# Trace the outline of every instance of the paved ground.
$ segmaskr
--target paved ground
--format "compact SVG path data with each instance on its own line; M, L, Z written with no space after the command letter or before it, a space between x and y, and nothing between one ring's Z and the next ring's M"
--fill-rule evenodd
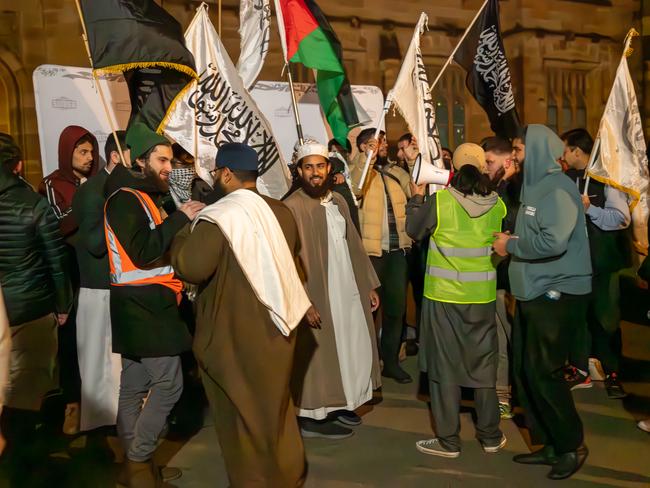
M306 446L309 469L307 488L345 488L368 487L404 488L417 487L545 487L555 484L544 478L549 468L520 466L511 461L513 454L527 452L526 431L519 429L514 421L502 421L502 429L509 439L505 450L497 454L484 454L474 436L469 402L465 404L462 422L463 451L459 459L449 460L420 454L413 446L417 440L433 436L426 399L418 397L416 385L400 385L387 380L379 403L361 411L364 423L352 438L340 441L307 440ZM623 401L608 400L601 383L591 389L575 391L575 398L586 429L586 441L591 453L584 468L570 480L560 483L566 487L650 487L650 435L636 429L635 420L650 415L650 327L624 323L623 330L625 360L623 370L629 397ZM164 441L157 456L159 462L182 468L185 475L173 483L180 488L225 488L228 484L215 433L208 421L203 426L200 391L187 387L169 439ZM75 439L58 437L51 447L52 456L34 468L32 482L20 482L16 487L112 488L116 486L116 474L123 455L115 437L108 437L110 448L103 437L93 439L83 434ZM415 375L415 359L410 357L404 365ZM0 468L0 488L8 486Z
M374 487L532 487L553 485L545 478L548 468L520 466L511 461L513 454L527 452L525 431L519 429L514 421L502 421L502 428L509 441L503 453L485 455L475 439L470 408L462 416L463 450L460 459L450 460L424 455L415 450L414 443L420 439L430 437L432 432L427 403L418 397L415 385L399 385L389 380L384 386L382 402L364 409L362 426L358 427L354 437L341 441L307 440L306 445L309 468L307 487L330 488ZM625 374L631 381L626 383L630 396L624 401L608 400L602 384L597 383L593 389L575 391L575 399L585 426L587 444L592 452L583 469L572 479L561 483L567 487L650 487L650 435L637 430L634 421L644 415L650 416L650 327L624 323L625 352ZM196 488L228 485L214 430L208 425L172 456L168 464L184 468L184 477L174 483L183 488ZM405 365L414 374L415 361L411 357Z

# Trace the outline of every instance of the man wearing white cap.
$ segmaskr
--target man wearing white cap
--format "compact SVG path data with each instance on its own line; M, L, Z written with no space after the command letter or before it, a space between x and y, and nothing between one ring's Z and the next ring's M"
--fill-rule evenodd
M306 289L313 305L305 317L311 328L303 327L298 330L296 353L292 383L293 394L299 411L299 424L303 436L339 439L351 436L354 432L345 426L359 425L362 421L353 411L371 399L373 390L380 386L380 373L372 313L379 305L379 298L375 290L380 283L351 218L348 206L343 197L331 191L332 183L327 147L310 140L297 148L296 161L300 188L285 200L297 223L301 244L300 257L306 273Z

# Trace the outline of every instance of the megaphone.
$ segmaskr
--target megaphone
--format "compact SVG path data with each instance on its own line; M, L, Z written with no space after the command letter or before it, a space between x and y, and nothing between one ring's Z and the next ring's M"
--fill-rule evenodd
M431 184L447 186L451 180L452 174L450 171L443 168L439 168L429 163L423 163L422 160L421 154L419 154L414 165L412 177L413 181L416 185L427 184Z

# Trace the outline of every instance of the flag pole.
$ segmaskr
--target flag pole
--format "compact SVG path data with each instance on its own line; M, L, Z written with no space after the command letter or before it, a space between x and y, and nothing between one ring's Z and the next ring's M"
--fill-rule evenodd
M379 135L381 130L381 126L385 119L386 114L390 108L392 104L392 100L393 94L392 89L388 94L383 108L378 118L375 130L374 139L378 140ZM366 159L363 171L360 180L358 184L358 188L360 191L363 187L370 167L370 162L374 154L374 150L369 150L367 154Z
M221 38L222 24L222 0L218 0L218 33L220 38Z
M288 60L285 66L287 73L292 103L295 118L298 137L299 143L301 146L304 142L304 139L300 117L294 89L293 81L290 66Z
M107 103L105 97L100 81L94 69L94 65L88 40L84 17L80 5L79 0L75 0L75 2L82 27L83 32L82 37L87 53L90 64L92 75L107 118L115 141L122 164L127 168L126 159L124 156L122 147L117 136L115 124Z
M465 31L463 35L448 58L429 88L429 93L433 90L441 78L446 68L450 65L453 60L453 58L467 36L469 32L486 6L490 0L485 0L484 2L478 11Z

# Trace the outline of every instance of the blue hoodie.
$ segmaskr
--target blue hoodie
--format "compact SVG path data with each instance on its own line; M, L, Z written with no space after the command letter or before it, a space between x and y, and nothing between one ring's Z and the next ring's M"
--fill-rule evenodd
M519 238L508 240L507 249L512 256L509 271L511 291L518 300L527 301L532 300L552 290L575 295L584 295L591 292L591 263L584 208L576 185L562 171L557 161L563 152L563 143L553 131L543 125L529 125L526 133L521 206L516 220L515 233Z

